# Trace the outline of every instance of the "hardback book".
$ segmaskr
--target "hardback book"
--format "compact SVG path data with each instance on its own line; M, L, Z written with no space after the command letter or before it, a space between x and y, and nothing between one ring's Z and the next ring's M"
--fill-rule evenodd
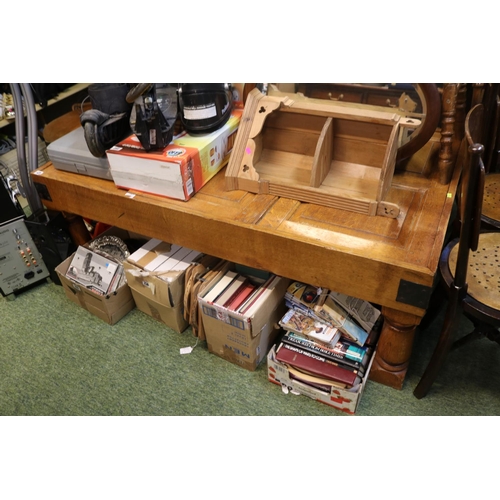
M213 303L221 306L226 307L226 303L232 299L232 298L244 284L247 279L246 277L241 275L237 275L233 281L229 285L217 298Z
M234 266L235 271L248 277L251 277L253 282L261 284L268 280L271 276L273 274L269 271L259 269L237 263L235 263Z
M242 306L238 312L247 316L251 317L254 312L267 298L273 291L275 287L281 278L273 274L264 284L257 288L257 290L252 294L247 302Z
M227 303L226 308L233 311L237 311L239 308L250 295L252 293L256 290L257 286L249 281L247 281L238 291L234 297Z
M324 357L343 366L347 369L358 371L360 375L364 375L370 359L369 350L366 348L361 348L343 341L340 339L333 345L328 346L288 330L282 337L282 342L289 344Z
M306 373L335 381L346 385L346 387L351 387L361 382L361 377L356 373L330 362L323 357L315 354L310 353L302 349L281 342L276 352L276 359L280 362L294 367Z
M290 379L294 379L304 384L306 384L320 390L330 393L333 386L334 387L343 389L347 388L346 384L338 382L306 373L299 370L291 365L286 365L289 373Z
M244 300L236 311L241 314L242 314L245 309L249 307L250 303L254 301L255 297L262 292L261 285L254 287L254 289L247 296L245 300Z
M341 332L336 328L329 325L324 322L317 320L294 309L289 309L279 322L280 325L283 329L297 333L312 339L327 343L335 343L341 337Z
M213 287L211 287L203 297L205 301L212 303L217 300L218 296L226 289L237 276L237 273L232 271L227 271L221 278L217 283L215 283Z

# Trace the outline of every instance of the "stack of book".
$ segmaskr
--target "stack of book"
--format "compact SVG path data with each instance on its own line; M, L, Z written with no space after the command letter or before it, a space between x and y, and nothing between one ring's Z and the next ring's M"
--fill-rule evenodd
M268 272L265 278L260 277L244 273L240 268L236 265L234 270L229 270L210 288L201 296L206 303L227 309L229 311L234 312L251 318L253 313L274 289L274 285L281 279L277 276Z
M205 288L199 290L197 297L202 327L205 333L208 351L253 372L270 351L281 331L278 324L286 309L284 299L290 280L271 273L225 260L218 271L205 281Z
M279 322L285 332L276 350L276 360L286 365L292 378L317 388L329 391L333 387L349 389L355 388L360 384L364 377L375 346L380 325L380 311L367 302L334 292L298 282L293 282L288 288L285 299L288 310Z

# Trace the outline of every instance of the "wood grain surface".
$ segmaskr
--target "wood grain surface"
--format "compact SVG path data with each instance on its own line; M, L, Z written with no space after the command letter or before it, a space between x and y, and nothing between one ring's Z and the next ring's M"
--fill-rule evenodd
M382 306L385 319L377 356L370 377L392 387L401 388L411 353L414 331L427 308L452 208L459 175L458 167L454 171L450 183L445 185L440 182L437 161L440 137L436 135L425 147L419 158L432 164L414 167L411 171L396 171L386 199L402 208L397 218L366 215L266 194L254 194L238 190L228 191L225 187L225 170L221 171L188 202L119 189L110 181L57 170L50 162L31 174L46 208L72 213L239 263L271 271L279 275L348 294Z

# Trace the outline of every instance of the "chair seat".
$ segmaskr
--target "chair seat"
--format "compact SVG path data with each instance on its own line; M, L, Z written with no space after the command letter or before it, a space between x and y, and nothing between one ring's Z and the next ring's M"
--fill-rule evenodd
M494 309L500 309L500 232L480 233L478 248L476 252L470 252L469 259L467 277L468 288L467 291L469 295L479 302ZM452 275L454 275L458 251L458 243L451 249L448 259L449 269Z
M461 148L464 160L464 168L460 191L460 200L457 219L460 223L460 237L448 243L441 254L439 262L440 273L449 297L442 329L435 349L427 367L414 391L414 395L419 399L425 396L434 382L449 353L453 349L462 347L472 341L483 338L500 343L500 231L480 232L480 228L484 226L484 209L479 220L479 208L488 205L498 210L498 199L499 187L492 175L488 180L482 158L485 148L481 141L481 133L484 120L484 106L478 103L468 112L465 122L465 138L468 148ZM472 330L457 338L460 312L472 321ZM485 194L484 187L487 181L490 187L490 194ZM491 196L492 189L497 191Z
M486 219L486 221L495 226L500 228L500 173L493 173L485 176L485 181L483 201L482 214Z

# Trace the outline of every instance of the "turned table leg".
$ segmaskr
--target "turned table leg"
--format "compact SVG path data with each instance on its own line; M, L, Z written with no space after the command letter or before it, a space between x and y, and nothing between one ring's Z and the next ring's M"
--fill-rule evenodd
M457 112L456 105L459 84L445 84L442 97L442 112L441 135L441 144L438 161L439 181L442 184L448 184L451 179L454 161L453 142L453 138L455 129L456 113Z
M387 308L383 308L382 313L384 317L384 321L377 348L376 356L373 362L369 377L369 379L383 384L396 389L402 388L411 355L416 328L420 322L422 318L411 314Z

